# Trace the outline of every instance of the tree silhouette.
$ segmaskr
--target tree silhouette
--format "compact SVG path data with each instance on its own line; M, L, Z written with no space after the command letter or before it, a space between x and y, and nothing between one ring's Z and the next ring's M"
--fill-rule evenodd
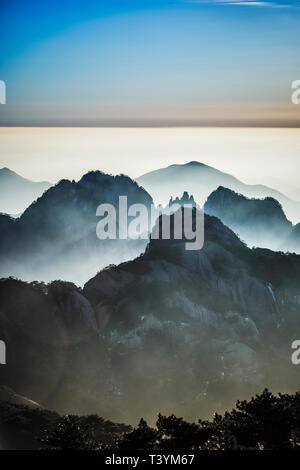
M44 449L51 450L96 450L101 448L101 444L90 439L89 425L81 425L79 416L67 415L65 415L52 432L46 431L46 435L40 441Z
M261 394L257 394L249 400L237 401L235 408L229 412L222 414L215 414L211 421L205 421L199 420L197 424L187 422L173 414L167 417L159 414L155 428L150 428L145 420L141 419L137 427L132 430L121 425L116 425L95 415L87 417L67 416L63 417L52 431L48 431L42 441L43 448L59 450L88 450L109 448L122 451L133 450L167 450L174 451L217 450L241 450L298 449L300 444L300 391L293 395L284 394L274 395L266 388ZM110 444L105 445L105 436L108 432Z
M156 430L148 426L147 422L142 418L139 423L137 428L132 431L128 433L124 433L122 437L118 443L119 450L148 450L155 449L157 446L161 437L159 430Z
M204 427L201 427L194 423L189 423L183 420L183 418L178 418L174 415L166 417L159 414L156 425L162 437L160 444L164 449L177 450L175 449L189 450L194 449L199 447L200 443L204 444L209 436L208 430Z

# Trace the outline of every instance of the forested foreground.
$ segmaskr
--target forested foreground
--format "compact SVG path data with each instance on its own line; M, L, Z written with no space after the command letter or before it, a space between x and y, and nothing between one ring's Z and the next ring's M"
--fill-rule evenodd
M57 413L41 409L31 409L27 407L2 402L0 406L0 428L1 446L5 449L85 450L111 450L120 451L143 450L147 451L158 450L179 451L216 450L297 450L300 444L300 391L293 395L285 394L275 395L266 390L247 401L238 401L234 409L221 415L216 413L211 421L206 421L199 419L197 423L189 423L174 415L166 416L159 414L154 428L150 426L142 418L136 428L122 424L116 424L95 415L85 416L66 415L61 417Z

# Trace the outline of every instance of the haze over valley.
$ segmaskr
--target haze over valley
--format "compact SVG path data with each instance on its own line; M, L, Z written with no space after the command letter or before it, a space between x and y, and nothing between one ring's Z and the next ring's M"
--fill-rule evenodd
M297 217L300 203L292 200L278 191L262 185L246 185L232 175L195 161L152 171L135 181L126 175L115 176L99 171L89 171L77 181L63 179L48 188L18 217L0 214L0 291L1 301L0 330L7 347L7 365L1 372L1 382L12 389L11 394L18 394L61 413L97 413L106 418L133 424L141 414L152 423L157 409L167 414L174 412L192 420L195 407L202 417L209 417L213 411L227 409L239 397L248 397L267 386L276 391L294 392L298 387L298 371L290 362L290 345L297 330L300 292L300 241L299 226L292 223L287 214ZM99 203L109 203L117 207L119 195L128 195L128 204L141 203L149 209L154 199L167 199L180 204L194 200L205 206L205 246L199 251L186 252L183 240L152 240L122 240L99 240L96 235L96 209ZM16 185L23 180L5 168L0 174L14 178ZM24 189L19 186L19 197Z
M136 463L133 456L138 449L151 456L186 465L201 450L283 450L300 448L300 104L299 49L300 0L88 0L52 0L48 2L17 0L0 2L1 57L0 72L0 449L93 450L107 463Z

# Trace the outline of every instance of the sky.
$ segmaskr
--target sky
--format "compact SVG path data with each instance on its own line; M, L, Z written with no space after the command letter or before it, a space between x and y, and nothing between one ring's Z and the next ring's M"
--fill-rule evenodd
M0 105L0 126L187 126L193 125L210 126L263 126L298 127L300 123L300 106L291 104L291 82L300 78L300 1L205 0L97 0L74 1L64 0L45 2L34 0L0 0L0 79L6 82L6 105Z

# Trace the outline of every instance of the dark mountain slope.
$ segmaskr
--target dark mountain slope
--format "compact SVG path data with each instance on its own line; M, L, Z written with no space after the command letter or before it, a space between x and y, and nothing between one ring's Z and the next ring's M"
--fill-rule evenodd
M35 450L43 448L41 440L46 438L46 431L51 434L53 430L67 421L69 417L64 417L52 411L39 408L28 407L18 403L3 401L0 393L0 450ZM130 426L123 424L113 423L94 414L87 416L77 416L72 417L79 428L86 429L90 440L95 440L100 443L111 446L115 444L122 434L131 430ZM72 436L68 435L69 443L72 439Z
M119 195L127 195L129 204L140 203L150 207L152 200L151 196L128 177L123 175L113 176L98 172L87 173L79 182L63 180L51 188L25 211L19 219L13 220L8 216L2 215L0 219L0 276L16 276L26 280L40 279L47 281L59 278L68 279L80 283L92 276L100 269L112 263L116 263L136 257L145 249L146 240L98 240L96 233L96 226L100 219L96 215L96 209L100 203L109 203L115 206L118 217Z
M293 252L300 253L300 223L299 223L293 227L291 231L288 235L286 239L284 240L283 241L281 245L281 249L285 249L291 252Z
M47 286L6 279L0 285L1 306L0 330L7 345L7 365L1 369L1 381L38 402L63 412L96 412L113 419L134 421L140 415L152 419L159 408L163 413L175 412L187 417L195 415L195 408L203 416L208 416L210 410L221 410L230 405L239 396L247 396L267 386L284 391L292 391L298 387L298 370L291 362L291 342L299 336L300 257L259 249L251 250L240 241L237 236L218 219L207 215L205 219L205 244L201 251L186 251L184 242L179 240L151 240L144 255L132 261L106 268L85 284L82 291L72 284L54 283Z
M288 252L289 246L284 244L284 240L292 233L293 226L287 219L279 202L274 199L269 197L264 199L249 199L244 196L221 186L209 196L203 208L207 214L213 215L221 219L223 223L229 227L236 233L250 246L266 247L275 250L282 249ZM300 252L300 243L298 249Z
M20 395L15 392L11 389L9 387L0 385L0 403L5 402L16 405L21 405L25 407L25 406L31 408L41 408L41 406L37 403L26 397Z

